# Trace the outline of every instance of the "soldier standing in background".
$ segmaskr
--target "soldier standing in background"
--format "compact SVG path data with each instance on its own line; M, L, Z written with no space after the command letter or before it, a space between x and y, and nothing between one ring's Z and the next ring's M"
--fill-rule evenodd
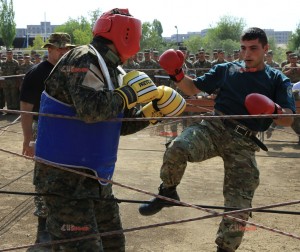
M140 67L140 71L141 70L147 74L153 81L155 81L154 74L155 76L158 72L159 71L154 69L160 69L160 67L158 63L152 59L150 57L150 49L145 49L144 52L144 60L139 63Z
M214 66L218 64L227 63L227 60L225 60L225 53L223 49L219 49L217 53L217 57L218 56L216 60L212 61L212 66Z
M289 56L289 61L290 63L285 65L282 70L282 71L285 75L289 77L292 83L296 83L300 81L300 64L297 63L297 58L298 60L297 54L293 53L290 53Z
M19 110L19 82L17 78L7 78L3 81L2 86L6 102L7 108L7 109L14 110ZM6 53L6 61L3 62L1 67L2 75L5 76L17 75L17 73L19 69L19 64L17 60L13 59L13 54L12 50L7 50Z
M19 66L19 70L18 70L17 74L25 74L34 64L35 63L31 62L31 58L29 54L24 54L24 62Z
M199 59L193 64L193 68L195 68L196 72L196 76L198 76L202 75L207 72L208 72L211 67L211 62L207 60L206 61L205 55L205 51L202 47L198 52L198 57Z
M285 65L286 65L290 63L289 58L289 54L293 53L293 52L289 50L287 51L286 52L286 60L284 60L280 65L282 69Z
M272 67L275 68L279 68L279 63L275 62L273 59L273 51L271 50L269 50L266 55L266 59L265 64L267 64Z
M5 106L5 101L4 94L2 86L3 80L0 79L0 109L3 109ZM0 78L2 75L2 60L0 57ZM3 112L0 113L1 114L3 114Z
M134 60L134 56L131 56L123 65L124 70L135 70L140 68L140 67L139 63L135 62Z

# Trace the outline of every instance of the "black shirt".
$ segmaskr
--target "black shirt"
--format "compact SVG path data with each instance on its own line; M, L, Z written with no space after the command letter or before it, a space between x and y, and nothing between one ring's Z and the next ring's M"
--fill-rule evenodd
M28 103L33 104L33 112L39 112L40 103L41 95L45 87L44 83L54 66L48 61L44 61L32 67L26 74L22 83L20 95L20 101L22 101ZM35 120L38 117L34 117Z

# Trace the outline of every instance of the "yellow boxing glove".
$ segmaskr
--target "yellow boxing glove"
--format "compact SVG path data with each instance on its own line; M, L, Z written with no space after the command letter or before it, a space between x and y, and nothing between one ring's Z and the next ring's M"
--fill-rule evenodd
M126 74L123 78L123 85L119 88L115 89L116 93L121 96L124 102L124 106L126 105L128 109L132 108L133 107L138 103L146 103L153 100L158 95L158 91L156 86L153 82L148 75L143 72L137 71L134 70Z
M177 92L173 89L167 86L160 86L156 89L158 89L158 96L151 102L144 106L141 110L145 117L156 117L173 116L177 116L184 112L186 106L186 102L184 98ZM156 124L158 120L150 120L151 125L152 124Z

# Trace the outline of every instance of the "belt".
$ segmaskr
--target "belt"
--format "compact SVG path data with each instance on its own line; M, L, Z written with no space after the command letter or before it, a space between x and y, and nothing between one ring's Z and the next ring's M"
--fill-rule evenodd
M267 151L268 151L268 148L252 133L254 132L248 129L244 126L240 124L236 123L226 119L225 119L223 120L222 120L224 125L232 129L233 129L233 131L240 135L244 136L249 138L257 144L262 150Z

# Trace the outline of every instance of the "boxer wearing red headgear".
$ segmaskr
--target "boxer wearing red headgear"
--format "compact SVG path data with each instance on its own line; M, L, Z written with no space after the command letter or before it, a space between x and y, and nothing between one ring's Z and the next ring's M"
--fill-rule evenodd
M132 71L126 74L119 65L138 51L141 34L141 22L130 15L127 9L114 9L105 13L96 21L93 31L93 40L90 44L77 47L72 50L63 57L54 68L45 83L45 90L42 96L40 112L50 114L55 114L75 117L79 120L74 120L51 117L44 117L39 120L36 148L37 167L34 182L41 193L54 194L55 197L45 197L45 201L49 211L49 217L47 223L47 229L54 240L73 238L122 229L118 205L114 198L111 184L106 182L113 177L120 135L126 135L134 133L150 125L147 121L122 121L115 118L134 118L154 116L173 116L179 114L184 108L185 102L181 96L167 88L158 89L151 79L144 72ZM125 236L121 234L101 238L87 239L52 246L53 251L125 251ZM76 170L97 176L104 180L99 181L55 168L51 164L67 167L72 171ZM150 102L145 110L138 111L135 104ZM157 107L151 106L153 99ZM106 201L99 198L112 199ZM116 119L108 122L107 119Z

